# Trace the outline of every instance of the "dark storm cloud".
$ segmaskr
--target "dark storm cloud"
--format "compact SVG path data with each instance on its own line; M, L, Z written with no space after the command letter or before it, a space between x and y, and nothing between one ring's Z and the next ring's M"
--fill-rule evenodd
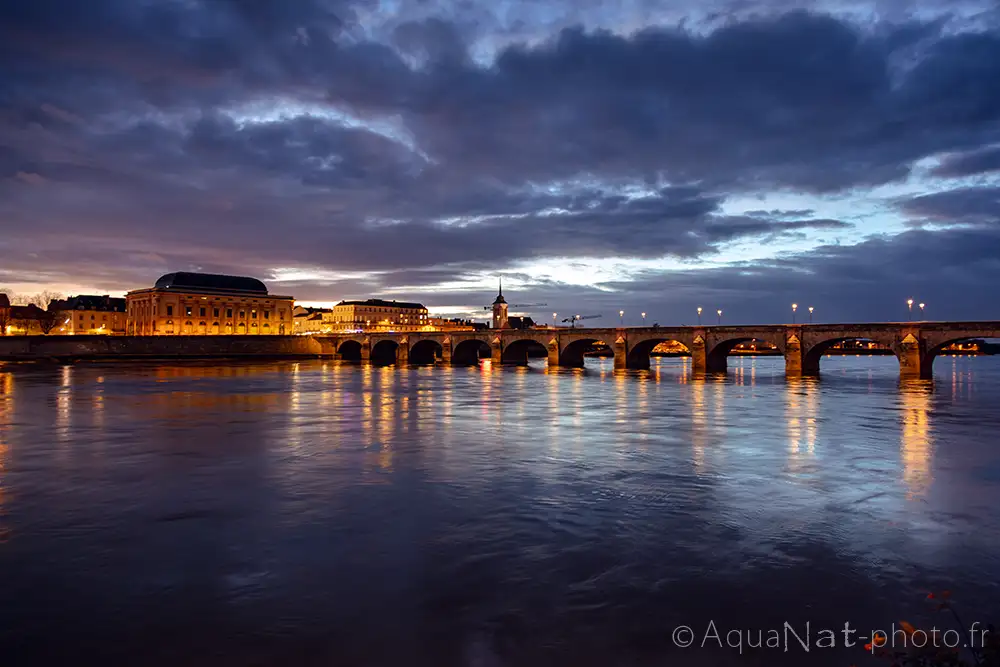
M633 314L643 309L664 324L694 323L696 306L705 307L706 319L715 320L715 310L722 308L725 322L782 322L791 319L790 303L799 303L801 319L808 306L814 306L816 322L906 320L908 297L927 304L926 316L930 319L1000 319L1000 308L995 301L982 298L1000 279L1000 227L935 230L914 230L892 237L875 237L855 246L822 246L812 251L765 262L690 271L649 272L633 281L604 285L615 290L602 296L589 293L588 298L602 300L606 312L623 308ZM566 294L560 306L574 298Z
M981 224L999 225L1000 221L1000 187L968 187L921 196L902 202L902 209L916 221L958 225Z
M491 29L510 29L491 5L470 3L455 11L426 3L380 19L377 2L230 0L163 2L41 0L3 5L0 15L0 213L10 230L0 258L12 276L44 264L43 274L136 285L137 271L201 267L268 275L273 269L303 267L329 271L382 272L372 279L343 278L356 286L422 284L546 257L706 258L731 242L754 240L762 244L806 232L843 230L851 225L803 210L726 212L726 197L780 191L838 193L901 179L920 158L947 152L939 177L994 172L1000 127L1000 34L988 26L961 30L937 17L864 27L835 16L783 10L794 5L771 1L751 19L734 3L722 3L712 29L646 25L626 35L575 27L564 12L546 23L537 4L509 3L510 15L536 15L541 38L503 46L489 63L481 57ZM907 215L938 222L982 221L996 202L987 192L954 191L901 203ZM604 25L601 2L580 7L582 25ZM636 16L656 17L664 3L647 3ZM114 258L150 252L143 263ZM29 262L20 248L37 250Z
M1000 172L1000 145L989 148L951 156L945 159L934 171L935 175L943 177L958 177L995 172Z

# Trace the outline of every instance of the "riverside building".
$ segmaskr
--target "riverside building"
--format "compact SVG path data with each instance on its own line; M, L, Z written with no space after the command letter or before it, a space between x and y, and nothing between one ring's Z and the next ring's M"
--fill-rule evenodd
M293 297L271 295L261 280L249 277L187 272L177 272L161 276L153 287L131 291L126 295L127 333L131 335L283 335L292 333Z

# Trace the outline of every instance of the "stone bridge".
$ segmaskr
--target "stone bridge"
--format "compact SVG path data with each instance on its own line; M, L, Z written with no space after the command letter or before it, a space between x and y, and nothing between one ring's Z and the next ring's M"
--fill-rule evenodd
M530 351L546 354L549 366L582 367L585 354L595 342L603 342L614 350L614 368L619 369L649 369L652 348L663 342L673 341L684 345L691 353L693 371L704 373L726 372L728 356L736 345L754 340L771 344L784 355L786 375L813 375L819 373L821 356L835 343L854 340L871 341L892 351L899 360L901 375L908 377L931 378L934 357L945 347L953 343L982 338L1000 338L1000 322L910 322L898 323L654 327L513 329L459 332L361 333L315 335L324 356L370 363L418 365L440 363L459 365L476 364L480 358L487 357L497 364L526 365Z

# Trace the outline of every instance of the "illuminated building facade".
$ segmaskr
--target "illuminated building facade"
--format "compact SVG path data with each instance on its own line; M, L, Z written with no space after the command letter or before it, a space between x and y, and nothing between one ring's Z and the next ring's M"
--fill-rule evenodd
M308 308L300 306L296 306L293 311L293 331L297 334L305 334L329 332L333 330L329 324L324 322L324 316L332 312L330 309Z
M359 330L374 331L428 331L435 330L426 307L418 303L391 301L379 299L369 299L364 301L343 301L335 305L330 313L323 313L323 322L328 325L331 332Z
M8 295L6 293L0 292L0 335L6 335L8 332L8 327L10 326L11 312L11 307Z
M293 297L270 295L264 283L254 278L189 272L177 272L161 276L152 288L131 291L126 296L127 325L126 330L129 335L283 335L292 333Z
M126 299L93 295L80 295L64 300L55 300L50 303L49 308L56 318L56 326L52 333L67 335L94 334L102 335L125 335L127 322L126 313Z

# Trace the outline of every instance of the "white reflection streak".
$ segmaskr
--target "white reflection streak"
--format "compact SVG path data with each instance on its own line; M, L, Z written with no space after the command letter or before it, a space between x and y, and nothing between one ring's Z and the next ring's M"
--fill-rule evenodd
M56 435L59 442L65 444L69 442L71 433L72 384L74 369L69 365L64 365L61 370L61 382L56 397Z
M559 373L550 369L546 377L548 378L549 410L549 443L552 455L558 454L560 441L560 427L561 419L560 414L562 406L560 401L559 384L561 380Z
M292 450L299 452L303 446L303 427L302 429L303 416L301 412L302 408L302 402L300 364L297 362L291 366L291 378L289 398L290 430L289 430L287 444Z
M706 383L701 379L693 379L690 384L692 407L692 458L695 470L699 474L704 472L705 462L705 444L707 424L707 418L704 392Z

